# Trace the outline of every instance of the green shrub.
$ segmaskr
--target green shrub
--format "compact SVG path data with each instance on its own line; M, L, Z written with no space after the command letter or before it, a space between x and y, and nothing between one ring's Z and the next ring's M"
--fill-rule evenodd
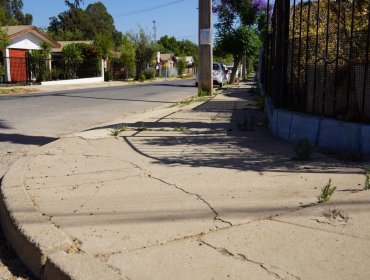
M83 62L84 58L82 54L82 50L78 44L71 44L65 46L62 51L63 73L65 78L68 79L73 79L77 78L77 71L79 67Z
M309 141L306 139L300 139L295 142L295 152L298 160L305 161L306 161L310 160L312 151L313 150L313 146L310 141Z
M181 77L184 73L187 66L186 58L182 57L180 58L179 59L176 64L176 67L178 71L178 76Z
M155 79L156 74L156 70L154 68L150 68L150 69L145 70L144 73L146 79L148 80Z
M135 79L141 82L144 82L146 79L146 77L144 73L143 72L139 72L139 74L138 72Z
M51 80L58 80L60 79L62 75L62 71L58 68L55 68L51 70L50 74Z

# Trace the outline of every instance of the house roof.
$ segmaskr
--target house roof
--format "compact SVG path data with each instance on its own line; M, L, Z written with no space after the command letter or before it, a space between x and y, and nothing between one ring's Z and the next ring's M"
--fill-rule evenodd
M186 62L187 62L188 65L190 65L194 63L194 60L193 56L186 56L184 57ZM177 62L181 57L176 57Z
M173 58L173 54L160 54L160 60L165 62L169 61L173 61L172 56Z
M93 43L93 41L58 41L59 46L55 48L52 48L52 52L57 53L63 52L62 51L63 47L64 47L71 44L80 43L90 45L94 44Z
M45 33L36 27L31 25L21 25L17 26L7 26L1 27L4 32L11 38L9 39L14 39L22 35L27 33L31 33L42 40L48 44L53 48L55 48L59 47L59 43L50 37Z

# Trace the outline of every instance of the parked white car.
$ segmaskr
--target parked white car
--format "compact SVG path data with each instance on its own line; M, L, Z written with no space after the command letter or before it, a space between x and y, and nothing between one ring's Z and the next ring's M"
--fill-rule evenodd
M222 64L218 62L214 62L213 65L213 69L212 73L213 83L214 85L218 85L222 88L224 84L227 83L226 70ZM197 88L198 86L198 75L196 75L196 82L195 84Z

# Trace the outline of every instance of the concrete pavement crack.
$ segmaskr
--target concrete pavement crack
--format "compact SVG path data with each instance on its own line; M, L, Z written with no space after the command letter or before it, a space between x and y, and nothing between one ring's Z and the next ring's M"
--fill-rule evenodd
M150 174L148 174L148 177L161 182L169 186L171 186L189 195L194 196L199 200L206 204L210 210L214 213L215 217L214 218L215 221L220 221L220 222L228 224L229 226L233 226L233 224L232 223L222 219L219 216L219 214L206 199L201 196L201 195L187 191L185 189L178 186L176 184L170 183L158 177L156 177Z
M215 250L221 254L225 256L232 257L235 259L246 262L251 263L260 267L263 269L270 275L277 279L283 280L286 279L279 275L277 272L273 271L273 269L278 270L292 277L297 280L301 279L297 276L288 272L284 271L283 271L277 267L265 264L261 262L255 261L247 257L246 255L238 253L236 254L231 252L225 248L221 248L214 246L211 244L206 242L200 238L199 237L198 241L203 244Z

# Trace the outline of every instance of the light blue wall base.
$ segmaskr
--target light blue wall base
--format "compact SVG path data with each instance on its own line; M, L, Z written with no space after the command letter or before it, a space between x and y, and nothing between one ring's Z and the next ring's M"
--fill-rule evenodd
M266 96L265 111L269 120L269 127L272 134L276 136L291 142L301 139L307 139L312 143L322 147L338 150L365 155L370 155L370 125L358 123L348 122L332 119L319 117L314 115L295 112L282 109L278 109L274 108L270 98Z

